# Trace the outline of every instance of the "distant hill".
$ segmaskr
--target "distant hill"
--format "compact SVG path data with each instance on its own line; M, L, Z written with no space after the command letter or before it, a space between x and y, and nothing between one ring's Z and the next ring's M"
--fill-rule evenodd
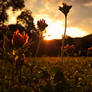
M61 46L62 42L60 38L59 40L57 39L55 40L42 40L41 43L38 55L41 56L60 56L61 48ZM82 37L78 37L76 38L68 37L65 41L65 45L68 44L72 45L73 43L76 47L76 52L77 54L80 49L81 53L82 56L86 56L87 52L87 49L92 46L92 34Z

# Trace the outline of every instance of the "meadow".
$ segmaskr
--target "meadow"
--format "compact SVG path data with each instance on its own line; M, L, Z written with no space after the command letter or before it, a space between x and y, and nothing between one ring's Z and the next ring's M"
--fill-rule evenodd
M45 0L38 0L38 5L35 3L32 5L29 2L29 0L4 0L0 0L0 92L92 92L92 57L88 57L88 56L92 56L92 34L84 37L82 38L81 39L79 34L78 38L74 38L70 37L71 36L66 35L67 30L68 18L68 14L70 11L73 5L69 5L62 1L62 5L58 7L56 3L61 3L60 0L56 1L50 4L56 5L54 6L59 8L57 9L51 7L55 7L53 6L49 7L49 2L45 4L46 0L43 5L48 6L46 8L46 12L42 10L39 6L41 6L43 10L45 7L43 7L41 1ZM81 24L79 27L75 26L74 25L74 24L73 19L76 21L77 18L78 20L82 19L80 15L81 11L79 13L79 19L76 17L73 17L78 13L77 10L72 10L77 12L70 18L71 24L73 23L73 25L70 25L70 30L72 34L73 37L75 36L76 37L76 33L80 34L80 31L82 36L82 31L79 29L84 29L83 34L87 35L86 30L88 33L87 27L84 24L84 28L81 28ZM58 11L58 10L62 13L63 13L65 18L61 17L62 18L58 19L61 15L60 15L56 12L55 13L52 11ZM36 15L38 15L38 17L34 15L29 7L29 6L35 6L32 10L36 11ZM53 39L58 39L59 35L56 33L59 32L60 36L60 37L58 41ZM62 56L60 57L44 57L46 56ZM84 10L88 7L84 5L86 3L83 3L83 7L81 8L85 7ZM50 38L54 41L48 41L48 39L53 36L55 37ZM55 17L49 12L47 12L47 11L51 11L55 16ZM77 5L73 3L70 3L75 5L73 6L79 6L79 2L78 5ZM73 9L75 9L82 10L77 7ZM55 32L55 36L53 35L52 31ZM51 34L47 33L48 29ZM46 18L43 16L45 12ZM83 17L86 13L83 12ZM39 13L41 14L42 18L40 17ZM48 38L44 41L42 41L46 38ZM43 57L37 57L39 56L45 56ZM27 6L26 2L27 1L28 5ZM72 1L76 1L74 0L69 0ZM64 27L64 23L65 25L65 30ZM67 56L71 56L72 57L67 57ZM87 57L82 57L82 56L86 56ZM49 13L51 14L49 17ZM36 22L35 24L35 20L36 18ZM89 25L88 29L90 29ZM56 20L54 21L51 20ZM60 33L59 30L61 31ZM62 34L62 39L61 37ZM74 32L75 29L75 33Z
M19 70L17 66L17 68L13 66L12 65L11 63L6 60L0 60L0 92L92 92L92 57L64 57L64 63L61 62L61 58L59 57L34 57L36 58L31 57L30 58L26 58L26 60L24 64L23 64L21 68L21 73ZM17 70L18 69L18 72Z

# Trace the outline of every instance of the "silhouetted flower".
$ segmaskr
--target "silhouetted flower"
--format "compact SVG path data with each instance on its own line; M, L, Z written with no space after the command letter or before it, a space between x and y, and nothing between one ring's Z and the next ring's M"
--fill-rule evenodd
M28 43L29 36L27 36L29 35L24 32L26 31L23 31L22 35L19 31L18 29L16 32L14 32L12 39L12 44L16 47L20 47L26 44L27 43Z
M69 11L72 7L72 5L70 5L70 6L65 3L62 3L62 7L60 6L59 5L59 9L66 17L67 15L69 12Z
M37 21L37 25L40 31L43 31L48 25L48 23L47 25L44 19Z
M65 27L64 36L62 41L62 45L61 50L62 48L61 53L62 61L63 63L63 59L64 49L63 51L64 47L64 42L66 34L67 22L67 15L69 12L69 11L72 7L72 5L70 5L70 6L65 3L62 3L62 7L60 6L59 5L59 9L65 16Z

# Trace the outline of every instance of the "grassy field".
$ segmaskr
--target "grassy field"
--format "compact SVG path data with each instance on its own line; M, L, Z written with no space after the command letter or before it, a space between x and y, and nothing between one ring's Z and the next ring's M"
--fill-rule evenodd
M0 92L19 92L17 91L24 92L92 92L92 57L66 57L64 58L64 62L62 65L61 58L59 57L45 57L31 58L31 57L26 59L26 64L23 64L21 68L21 75L20 72L18 69L21 67L17 67L17 68L14 66L9 62L2 60L0 60ZM13 71L13 76L12 73L12 69Z

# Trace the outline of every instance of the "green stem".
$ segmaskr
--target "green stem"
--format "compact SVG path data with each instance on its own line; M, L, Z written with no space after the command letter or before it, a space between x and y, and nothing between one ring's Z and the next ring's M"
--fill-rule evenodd
M64 54L64 43L66 34L67 22L67 14L65 17L65 28L64 35L62 39L62 43L61 50L61 58L63 64L64 62L63 58Z
M38 45L36 50L35 57L38 55L39 50L41 42L42 36L42 32L40 33L41 39L39 39Z
M35 57L38 55L39 50L41 42L41 40L39 40L38 45L36 50Z

